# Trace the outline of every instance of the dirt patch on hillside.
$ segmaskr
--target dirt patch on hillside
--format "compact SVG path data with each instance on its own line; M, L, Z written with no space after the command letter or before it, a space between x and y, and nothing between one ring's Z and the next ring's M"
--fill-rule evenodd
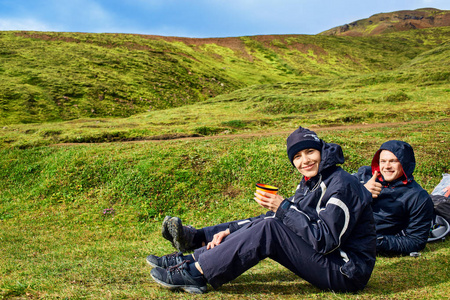
M38 39L46 41L58 41L71 42L78 43L81 41L77 39L70 37L60 35L56 35L52 34L52 35L44 33L36 32L21 31L14 34L19 37L21 37L34 39Z
M292 42L287 39L292 38L297 38L302 35L290 34L292 35L260 35L244 37L208 38L194 38L174 37L170 37L150 35L140 35L141 37L149 39L162 40L169 42L181 42L190 46L200 47L204 45L212 44L230 49L240 56L245 58L250 61L253 61L253 55L247 51L243 38L248 38L264 45L264 47L272 50L276 52L280 52L280 46L276 44L279 43L283 44L282 48L293 49L300 51L303 53L308 54L311 49L315 55L326 55L327 53L322 47L312 44L305 44L297 42Z
M238 37L214 38L196 38L174 37L170 37L151 35L138 35L147 39L163 40L169 42L181 42L187 45L191 46L200 47L204 45L213 44L223 47L229 48L241 56L246 58L251 61L253 61L253 57L246 50L244 41Z

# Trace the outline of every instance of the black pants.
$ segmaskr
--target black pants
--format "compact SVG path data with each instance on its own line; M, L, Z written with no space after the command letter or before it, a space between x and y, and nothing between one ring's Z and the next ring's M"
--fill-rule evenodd
M359 286L340 272L340 267L345 263L338 250L326 255L317 252L301 238L283 224L278 218L258 218L226 237L221 244L209 250L204 247L195 250L194 254L201 267L208 282L215 288L234 279L255 265L260 261L268 257L276 261L302 278L321 289L329 289L335 291L357 291L365 286ZM216 231L218 232L227 228L226 224L219 225L206 228L207 236Z
M201 228L204 232L206 240L206 243L212 241L214 234L219 233L217 232L223 231L229 228L229 224L232 223L241 223L245 225L251 222L255 221L269 217L273 217L274 213L270 211L269 211L265 214L264 214L246 219L224 223L208 227ZM200 248L202 244L198 244L198 248Z

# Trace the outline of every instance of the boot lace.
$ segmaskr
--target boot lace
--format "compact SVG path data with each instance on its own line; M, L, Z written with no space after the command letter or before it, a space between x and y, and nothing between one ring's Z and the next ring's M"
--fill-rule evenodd
M183 261L179 263L176 265L172 266L167 269L168 273L174 273L176 272L181 273L185 268L186 270L187 264L191 262L190 260L183 260Z

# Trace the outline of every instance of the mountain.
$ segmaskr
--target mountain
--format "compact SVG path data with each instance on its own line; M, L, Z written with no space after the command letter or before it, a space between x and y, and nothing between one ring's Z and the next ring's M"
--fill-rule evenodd
M346 36L370 36L393 32L404 31L415 29L420 29L436 27L450 26L450 10L441 10L433 8L421 8L423 9L411 10L406 10L387 13L382 13L376 14L366 19L360 20L324 31L319 35Z

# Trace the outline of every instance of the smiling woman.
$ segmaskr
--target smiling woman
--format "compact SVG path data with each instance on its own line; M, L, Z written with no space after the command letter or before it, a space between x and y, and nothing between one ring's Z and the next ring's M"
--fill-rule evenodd
M152 277L158 284L170 289L182 289L191 293L204 293L207 289L207 283L216 288L234 279L262 260L269 257L312 284L322 289L345 292L350 292L363 289L370 278L375 262L375 250L376 240L373 216L370 204L370 193L360 184L356 178L337 166L345 161L340 145L327 143L318 138L315 132L300 127L287 138L287 152L289 160L300 172L303 176L294 195L288 198L270 192L258 191L254 193L255 201L269 211L261 216L198 229L191 226L183 226L180 218L167 216L163 222L162 235L181 251L195 251L189 255L180 253L163 256L149 255L146 260L153 268L151 272Z
M317 137L314 133L306 133L303 137L295 139L292 137L295 131L288 140L288 156L292 163L303 176L308 179L313 177L317 175L319 171L319 165L321 161L321 157L322 143ZM291 143L296 142L293 144Z
M298 170L299 170L301 174L308 178L314 177L318 172L319 168L319 164L321 160L321 156L320 151L312 148L310 148L299 151L294 157L293 163Z

